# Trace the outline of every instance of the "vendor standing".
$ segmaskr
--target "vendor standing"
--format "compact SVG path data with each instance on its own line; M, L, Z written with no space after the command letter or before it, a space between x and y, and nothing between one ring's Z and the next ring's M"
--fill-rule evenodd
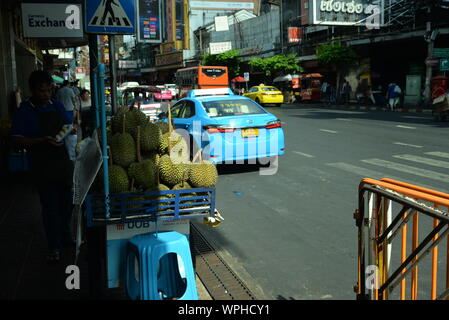
M29 78L29 85L32 96L27 100L21 103L14 117L11 132L14 144L19 147L28 149L31 159L31 173L40 198L43 222L48 242L49 252L47 258L49 262L57 262L60 258L60 252L65 245L73 245L70 224L71 219L73 166L63 142L56 142L54 138L65 124L72 124L62 103L51 99L53 79L50 74L44 71L33 71Z

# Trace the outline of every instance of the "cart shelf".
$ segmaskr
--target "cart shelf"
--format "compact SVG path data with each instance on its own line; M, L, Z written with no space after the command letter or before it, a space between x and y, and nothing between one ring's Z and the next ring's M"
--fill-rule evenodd
M86 215L88 227L109 225L112 224L121 224L133 221L170 221L182 219L189 219L205 217L214 217L215 211L215 188L198 188L196 189L190 189L144 192L137 192L113 194L109 194L108 198L103 194L91 194L86 197ZM156 199L159 197L167 197L167 199Z

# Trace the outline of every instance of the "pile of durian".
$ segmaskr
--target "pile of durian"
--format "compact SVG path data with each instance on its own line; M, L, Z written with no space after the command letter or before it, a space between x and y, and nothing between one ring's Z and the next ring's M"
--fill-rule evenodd
M136 108L121 107L112 118L108 128L109 188L110 194L133 193L131 192L145 193L156 191L178 190L215 187L218 175L216 166L196 156L191 163L189 146L183 136L173 131L172 126L164 122L150 122L142 111ZM103 168L101 168L92 188L94 193L103 193ZM142 200L167 199L174 198L174 194L160 194L151 198L140 196L130 199L132 203ZM185 197L198 196L202 194L192 192L181 195ZM185 204L195 201L180 201Z

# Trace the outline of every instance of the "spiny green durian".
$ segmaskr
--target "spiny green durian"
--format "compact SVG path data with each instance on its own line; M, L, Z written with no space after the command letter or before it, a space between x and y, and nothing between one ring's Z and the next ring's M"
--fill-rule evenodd
M143 151L158 151L159 147L161 143L162 135L162 133L158 126L149 122L148 123L141 127L141 133L140 131L141 137L140 144L142 152Z
M187 208L191 206L182 206L183 203L185 205L188 204L190 205L197 202L199 200L194 199L188 200L183 200L186 198L194 197L198 195L194 192L190 192L192 193L181 193L180 196L181 197L180 202L181 205L180 208ZM191 185L187 182L181 182L173 187L172 190L184 190L193 189Z
M157 179L156 172L157 168L155 164L152 160L142 160L144 161L133 163L128 168L129 177L134 180L135 184L144 188L148 188L156 185Z
M140 110L136 108L132 108L131 110L126 113L126 131L132 135L135 140L137 140L137 127L141 126L141 128L149 122L145 114Z
M168 153L169 139L170 133L166 132L168 133L164 133L161 137L160 144L158 148L158 153L161 155L167 154Z
M111 122L111 128L113 133L122 132L124 118L123 115L125 115L129 110L129 108L125 106L121 106L117 111L116 114L112 117Z
M127 174L125 170L121 167L117 165L113 165L108 167L109 185L110 193L120 193L128 191L129 187L129 179ZM102 185L103 179L103 168L101 168L99 172L98 187L104 190L103 183Z
M203 161L200 163L190 165L189 176L189 182L193 187L198 188L209 188L215 186L218 177L218 173L216 167L211 163Z
M117 133L111 138L110 145L111 150L114 155L114 163L125 168L127 168L131 163L135 162L136 158L136 145L134 140L132 136L128 133Z
M152 152L144 152L146 153L142 153L142 159L145 160L151 160L156 165L158 165L160 157L158 153Z
M174 164L168 155L163 155L159 161L159 172L160 180L165 184L170 187L175 185L183 181L185 174L185 167L181 164Z
M164 122L155 122L155 126L156 124L160 129L162 133L163 134L167 133L169 131L169 127L168 123Z

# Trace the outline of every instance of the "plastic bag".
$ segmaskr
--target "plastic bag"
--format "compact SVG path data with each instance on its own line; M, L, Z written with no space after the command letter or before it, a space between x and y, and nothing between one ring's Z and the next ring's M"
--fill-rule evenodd
M70 160L75 161L77 156L76 153L76 146L78 141L77 136L76 134L69 134L64 138L66 148L69 156Z

